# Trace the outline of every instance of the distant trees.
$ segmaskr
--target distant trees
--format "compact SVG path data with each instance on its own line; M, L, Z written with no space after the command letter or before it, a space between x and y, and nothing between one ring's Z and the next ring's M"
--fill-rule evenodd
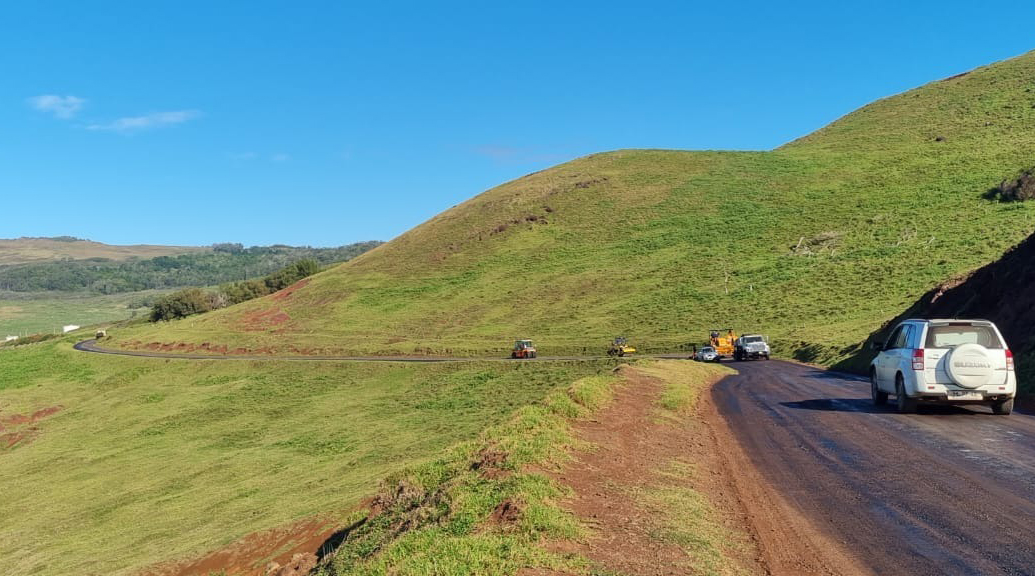
M218 243L212 245L213 251L218 252L222 252L234 254L243 252L245 249L243 245L239 243Z
M314 259L302 259L262 278L225 284L215 291L206 291L199 288L190 288L157 298L152 305L150 318L152 322L182 318L235 304L270 294L283 289L320 271L320 264Z
M336 248L320 248L277 246L245 248L239 243L215 244L212 251L131 261L114 261L98 259L37 263L7 266L0 266L0 285L14 292L41 292L52 291L112 294L155 289L170 289L194 286L212 286L275 273L300 261L309 260L315 261L317 267L351 259L381 244L380 242L364 242Z
M320 267L319 263L313 259L303 259L263 278L227 284L220 287L220 291L224 294L229 305L235 304L252 299L267 295L287 287L319 271Z

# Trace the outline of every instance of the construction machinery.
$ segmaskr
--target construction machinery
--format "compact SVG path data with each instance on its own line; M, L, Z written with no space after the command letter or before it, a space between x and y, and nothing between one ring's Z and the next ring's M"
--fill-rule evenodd
M632 354L636 352L636 350L633 346L629 345L626 338L619 336L614 339L607 351L608 356L617 356L622 357L628 354Z
M537 354L537 351L531 340L526 339L516 341L512 350L511 357L513 359L527 359L536 358Z
M718 361L724 358L733 358L736 348L736 341L738 337L732 328L722 329L714 329L710 331L709 343L715 350L717 356L716 360Z
M760 359L769 360L770 356L770 349L766 336L755 334L742 335L735 343L734 359L738 361Z

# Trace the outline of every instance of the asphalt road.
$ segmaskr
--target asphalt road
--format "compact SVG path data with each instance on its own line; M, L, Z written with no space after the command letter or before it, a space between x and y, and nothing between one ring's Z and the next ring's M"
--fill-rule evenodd
M763 477L822 532L840 542L865 565L880 575L1035 575L1035 416L1016 412L1009 416L994 416L986 407L933 407L920 414L898 414L890 407L874 407L869 398L869 383L862 377L823 371L781 361L734 363L741 374L724 379L714 387L712 400Z

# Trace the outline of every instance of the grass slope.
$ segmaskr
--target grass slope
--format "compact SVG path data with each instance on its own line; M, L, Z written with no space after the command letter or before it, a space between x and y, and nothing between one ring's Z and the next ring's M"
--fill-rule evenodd
M484 431L477 439L457 445L433 461L398 472L385 480L376 499L379 511L369 514L357 513L351 518L357 526L316 573L320 576L369 575L505 575L522 573L522 569L542 568L544 573L613 574L606 566L596 566L577 554L551 552L568 546L543 546L547 542L593 538L593 527L586 526L559 505L568 491L545 471L555 471L571 459L571 450L595 450L572 435L572 421L596 416L612 401L614 389L621 379L606 373L579 379L566 388L552 392L540 404L522 407L509 419ZM697 574L722 575L739 573L728 556L739 541L704 496L687 486L697 474L690 465L664 469L660 485L640 487L639 493L656 526L654 538L683 547ZM665 361L648 363L644 368L666 383L666 394L657 409L659 419L686 418L711 380L730 371L717 365ZM518 512L510 520L493 519L505 503L513 504Z
M67 237L57 238L34 238L0 239L0 266L57 260L84 260L92 258L102 258L114 260L127 260L133 258L151 258L209 251L209 247L158 246L150 245L131 245L127 246L109 245L92 241Z
M1035 205L994 203L981 197L990 187L1032 165L1035 149L1035 52L872 103L813 134L770 152L702 152L627 150L590 156L504 184L449 210L383 246L315 278L305 287L209 315L117 334L123 347L143 346L151 342L211 343L251 349L386 353L502 354L515 337L535 337L542 353L602 351L609 337L624 333L642 350L663 350L702 340L708 329L728 327L771 334L784 355L806 343L823 345L809 359L828 363L846 355L873 330L939 282L988 263L1035 230Z
M5 574L133 574L152 563L196 557L252 532L278 527L303 517L349 510L374 491L384 476L438 458L445 448L467 440L573 380L607 370L611 365L590 363L535 365L508 363L445 365L169 361L89 355L72 351L68 340L0 350L0 459L0 556ZM55 407L61 409L31 424L14 417Z

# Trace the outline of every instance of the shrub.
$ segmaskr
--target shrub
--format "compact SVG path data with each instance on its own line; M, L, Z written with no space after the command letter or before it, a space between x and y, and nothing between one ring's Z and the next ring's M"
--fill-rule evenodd
M150 321L171 320L209 311L215 307L215 295L198 288L189 288L158 298L152 308Z

